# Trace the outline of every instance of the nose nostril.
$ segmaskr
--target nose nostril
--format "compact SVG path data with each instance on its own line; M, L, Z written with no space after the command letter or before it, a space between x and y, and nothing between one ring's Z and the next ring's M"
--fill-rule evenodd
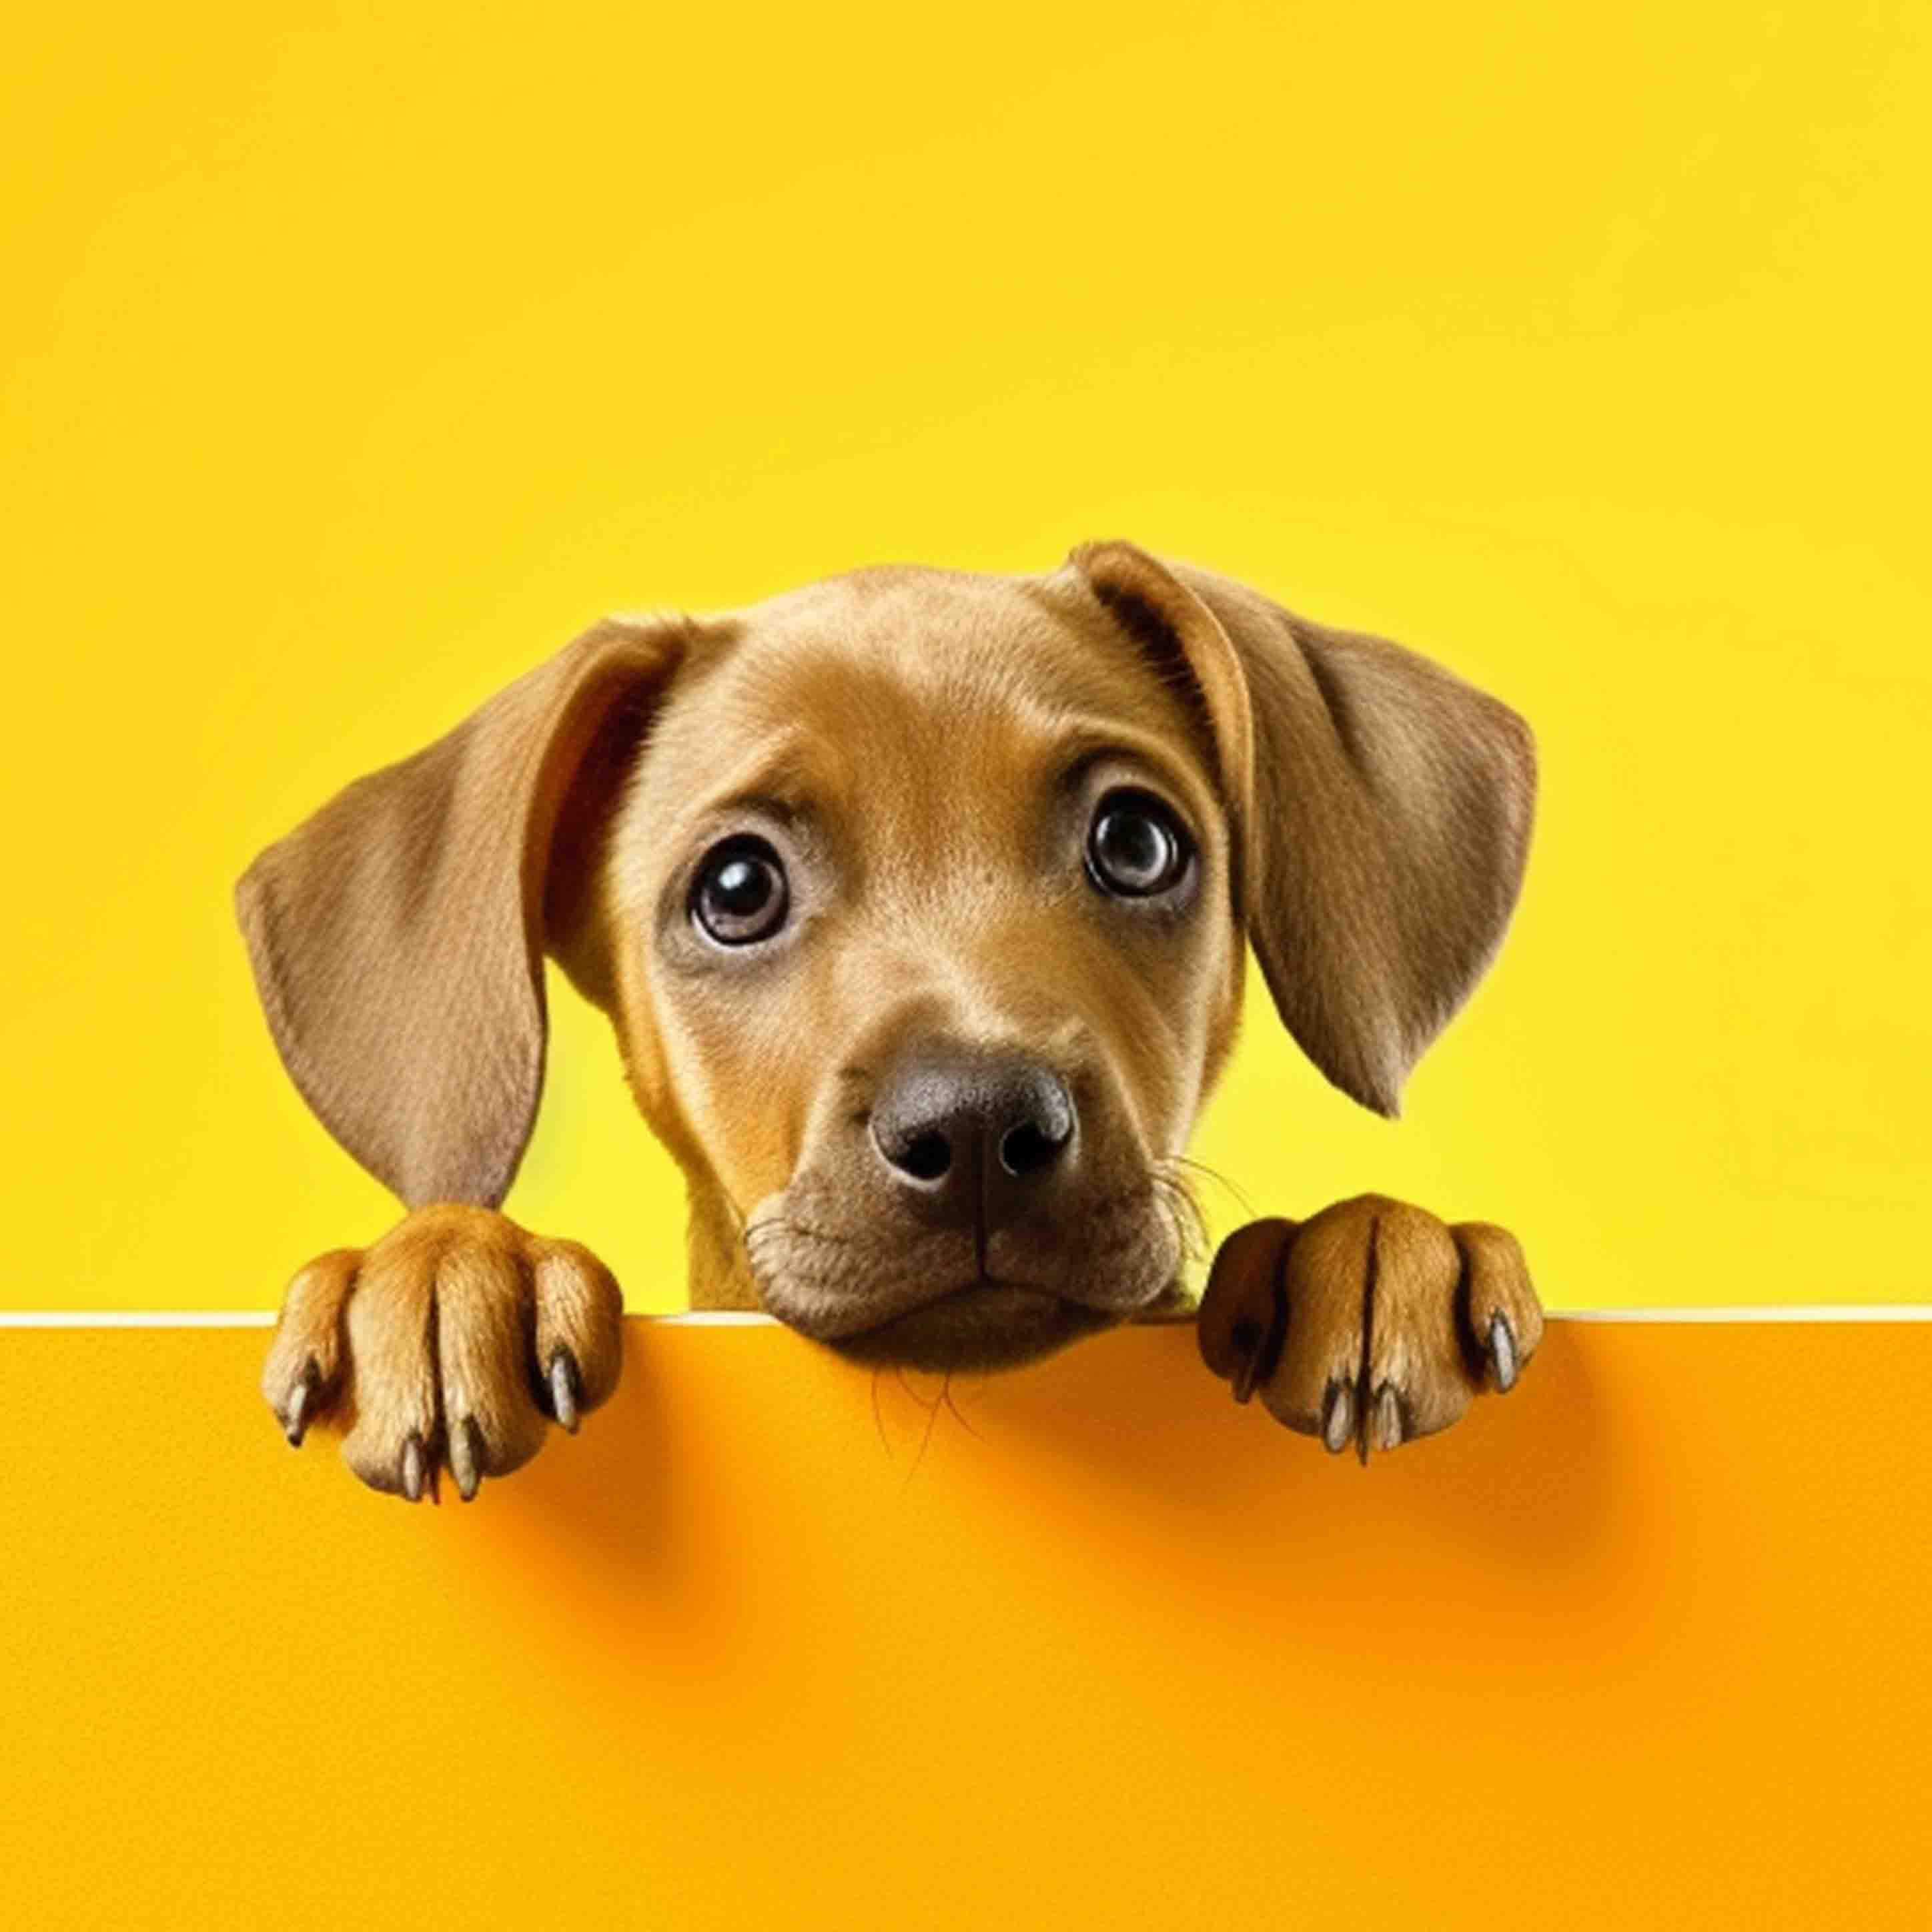
M1054 1138L1033 1123L1025 1123L1011 1130L1000 1139L999 1152L1001 1165L1009 1174L1018 1178L1036 1172L1053 1163L1066 1144L1066 1136Z
M911 1057L893 1070L865 1118L874 1151L907 1204L923 1217L943 1213L956 1220L970 1214L1002 1221L1018 1211L1022 1198L1039 1193L1051 1172L1069 1166L1078 1133L1073 1100L1064 1078L1040 1064L979 1053L937 1052Z
M951 1166L952 1150L946 1136L936 1131L917 1136L896 1156L895 1164L917 1180L932 1181L944 1178Z

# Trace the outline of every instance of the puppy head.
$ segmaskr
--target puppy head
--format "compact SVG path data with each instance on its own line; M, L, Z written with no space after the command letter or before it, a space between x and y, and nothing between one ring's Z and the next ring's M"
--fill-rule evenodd
M1249 938L1285 1020L1325 1073L1360 1101L1392 1112L1406 1069L1465 995L1498 940L1520 880L1533 778L1526 732L1504 708L1392 645L1319 631L1223 580L1114 544L1087 547L1051 577L1012 580L921 570L866 571L715 620L614 620L587 634L416 758L362 781L256 862L238 896L265 1006L289 1068L332 1131L407 1201L501 1199L529 1135L542 1075L544 950L612 1016L635 1096L691 1180L695 1298L758 1302L808 1335L868 1358L983 1367L1024 1359L1176 1293L1185 1224L1171 1167L1234 1040Z

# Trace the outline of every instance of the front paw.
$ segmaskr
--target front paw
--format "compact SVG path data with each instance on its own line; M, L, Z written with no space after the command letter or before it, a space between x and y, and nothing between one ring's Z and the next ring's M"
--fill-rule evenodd
M1219 1250L1198 1314L1198 1340L1207 1366L1232 1384L1238 1401L1257 1393L1277 1419L1339 1452L1353 1442L1365 1462L1372 1448L1388 1450L1454 1423L1484 1388L1508 1390L1540 1340L1544 1317L1519 1244L1506 1230L1484 1222L1446 1226L1424 1211L1383 1196L1367 1196L1334 1205L1304 1223L1263 1220L1238 1230Z
M536 1454L553 1419L569 1430L614 1389L621 1366L621 1293L608 1269L577 1244L542 1239L488 1209L450 1204L418 1210L367 1250L338 1250L308 1264L290 1285L262 1374L262 1390L292 1444L325 1414L341 1423L344 1460L370 1486L414 1500L436 1496L438 1468L446 1463L464 1499L472 1498L483 1477L507 1474Z

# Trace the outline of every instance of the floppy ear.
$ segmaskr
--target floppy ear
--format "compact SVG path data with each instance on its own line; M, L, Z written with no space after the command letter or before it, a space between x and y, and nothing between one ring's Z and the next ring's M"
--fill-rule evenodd
M1108 609L1144 644L1164 636L1220 748L1222 782L1237 831L1238 896L1255 951L1284 1023L1328 1078L1370 1108L1394 1116L1408 1071L1474 988L1498 946L1518 895L1527 854L1535 788L1534 751L1529 728L1513 711L1425 659L1389 641L1312 625L1237 583L1188 564L1165 565L1129 544L1084 545L1070 560Z
M310 1106L347 1151L412 1208L435 1201L496 1205L507 1192L530 1137L542 1082L547 1028L543 968L546 902L578 889L550 860L559 820L587 828L584 785L614 786L622 742L635 747L646 707L685 651L694 628L687 620L610 619L596 626L416 756L356 781L297 829L260 854L238 884L236 902L261 1000L283 1062Z

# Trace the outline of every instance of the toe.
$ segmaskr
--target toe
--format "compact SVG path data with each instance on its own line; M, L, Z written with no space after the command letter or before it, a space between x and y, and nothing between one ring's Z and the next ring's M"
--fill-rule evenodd
M1378 1214L1374 1287L1370 1306L1370 1341L1363 1377L1371 1406L1361 1427L1360 1449L1388 1450L1450 1426L1465 1414L1474 1391L1457 1330L1455 1304L1461 1264L1455 1244L1444 1224L1421 1210L1390 1202Z
M380 1491L408 1496L422 1496L440 1433L440 1420L435 1361L436 1342L428 1268L414 1255L394 1258L374 1253L366 1259L344 1322L347 1346L345 1407L350 1420L342 1445L344 1456L359 1479Z
M1197 1316L1197 1343L1208 1368L1231 1384L1236 1400L1244 1403L1275 1370L1287 1325L1287 1306L1282 1268L1295 1232L1294 1223L1278 1218L1248 1223L1227 1238L1216 1253Z
M1451 1230L1462 1258L1462 1288L1458 1312L1462 1343L1489 1386L1502 1393L1512 1387L1541 1340L1544 1316L1520 1245L1508 1230L1487 1223L1465 1223Z
M529 1460L541 1446L547 1426L530 1389L531 1292L526 1269L520 1258L500 1247L451 1250L440 1262L435 1284L436 1330L446 1455L463 1498L472 1499L483 1476L504 1475Z
M550 1412L565 1428L574 1431L579 1417L606 1401L617 1385L622 1366L622 1296L611 1272L585 1247L566 1240L542 1240L534 1244L533 1280L536 1362Z
M1261 1386L1262 1400L1273 1415L1292 1429L1320 1436L1325 1445L1345 1446L1360 1432L1368 1401L1361 1377L1364 1347L1370 1331L1366 1319L1373 1274L1376 1218L1371 1202L1343 1203L1314 1217L1298 1230L1282 1267L1286 1326L1278 1360Z
M362 1258L361 1250L343 1250L321 1256L301 1270L289 1286L263 1367L260 1388L290 1443L298 1446L309 1426L330 1408L340 1391L344 1358L344 1317Z

